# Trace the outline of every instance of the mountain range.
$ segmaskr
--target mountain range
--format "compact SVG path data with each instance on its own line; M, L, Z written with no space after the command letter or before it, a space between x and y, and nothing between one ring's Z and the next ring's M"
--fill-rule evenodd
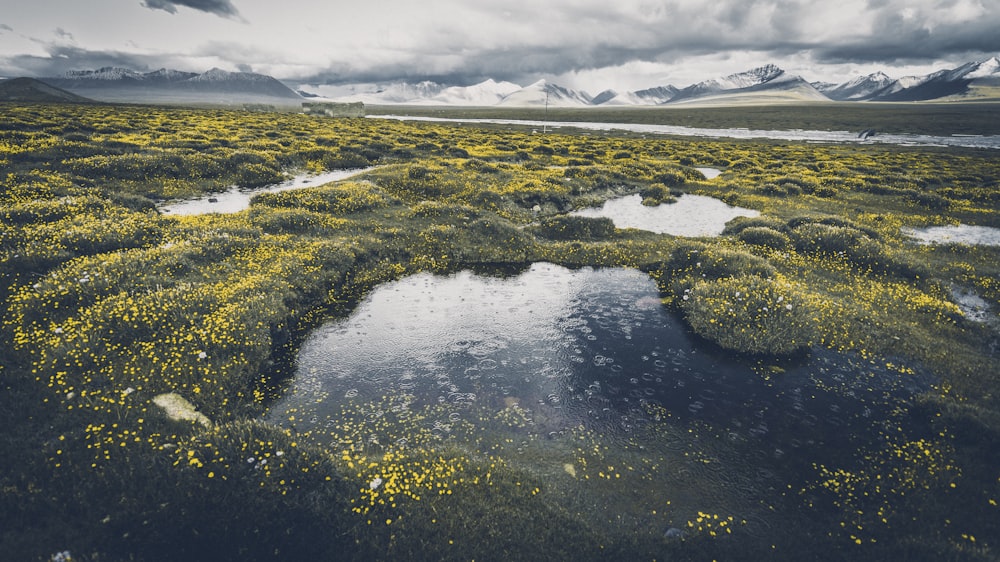
M456 105L465 106L560 107L761 104L835 101L858 102L897 102L942 100L957 101L1000 100L1000 56L921 76L909 76L894 79L880 71L839 84L809 82L772 64L678 88L668 85L633 91L604 90L595 96L543 80L524 86L490 79L471 86L448 86L429 81L415 83L399 82L381 86L357 85L346 88L346 92L333 97L317 96L317 87L299 86L298 92L271 76L249 72L230 72L215 68L201 74L167 69L146 72L114 67L69 72L59 77L41 78L39 83L97 101L117 103L218 104L266 104L278 106L299 106L306 97L312 101L359 101L373 105ZM43 88L35 83L30 91L41 92ZM0 82L12 87L11 79Z
M351 93L330 98L336 101L359 101L373 105L409 104L414 105L477 105L570 107L691 104L706 105L723 105L737 103L779 103L835 101L907 101L1000 99L1000 58L994 57L983 61L971 62L954 69L943 70L924 76L911 76L893 79L881 71L840 84L810 82L770 64L727 76L704 81L681 88L669 85L628 92L607 89L594 96L542 80L522 88L509 82L487 81L467 87L447 87L431 82L421 82L417 84L397 83L377 88L356 86Z
M236 104L258 103L285 106L299 106L303 98L283 83L268 75L246 72L231 72L215 68L201 74L167 69L143 73L119 67L106 67L95 70L71 71L59 77L40 78L43 83L98 101L119 103Z

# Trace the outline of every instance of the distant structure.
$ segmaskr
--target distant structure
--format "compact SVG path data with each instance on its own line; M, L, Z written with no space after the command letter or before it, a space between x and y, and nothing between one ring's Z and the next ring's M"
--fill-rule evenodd
M351 117L366 117L364 102L341 103L335 102L303 102L302 106L304 114L332 117L350 118Z

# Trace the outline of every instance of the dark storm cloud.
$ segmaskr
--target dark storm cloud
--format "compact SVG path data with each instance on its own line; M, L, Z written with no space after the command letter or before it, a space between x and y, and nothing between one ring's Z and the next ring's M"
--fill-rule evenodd
M937 24L926 21L908 21L897 14L886 14L878 20L873 32L869 36L836 44L814 46L813 52L817 61L830 63L849 62L884 62L933 60L956 55L990 55L1000 52L1000 15L992 13L978 19L952 24Z
M23 75L46 77L60 76L71 70L87 70L110 66L127 68L142 71L146 71L168 65L166 61L157 58L116 51L98 51L84 49L72 46L47 44L46 48L47 54L43 56L37 55L20 55L7 58L0 67L0 74Z
M178 5L201 11L218 15L224 17L239 17L239 13L230 0L143 0L142 5L147 8L164 10L170 13L176 13Z

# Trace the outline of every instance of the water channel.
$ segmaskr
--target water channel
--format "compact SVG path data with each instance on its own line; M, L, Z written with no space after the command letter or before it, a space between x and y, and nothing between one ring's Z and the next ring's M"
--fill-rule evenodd
M1000 145L1000 135L963 135L941 136L910 134L880 134L863 138L857 131L781 130L760 130L741 128L714 129L666 125L619 123L542 121L509 119L469 119L388 115L371 115L367 118L393 119L407 121L451 122L460 123L482 123L557 129L562 128L598 131L624 131L637 133L707 138L770 139L803 142L849 144L890 144L908 146L949 146L999 149Z
M276 192L321 186L331 182L343 180L364 173L374 168L336 170L317 174L301 174L281 183L260 188L250 189L239 186L234 186L223 192L209 194L199 197L170 203L160 207L160 211L169 215L194 215L212 213L235 213L249 208L252 197L258 193Z

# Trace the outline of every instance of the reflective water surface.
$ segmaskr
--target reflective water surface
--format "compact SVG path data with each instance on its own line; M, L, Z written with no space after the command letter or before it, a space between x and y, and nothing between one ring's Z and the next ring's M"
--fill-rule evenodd
M282 183L266 187L251 189L235 186L224 192L208 194L201 197L174 202L160 207L161 212L172 215L193 215L211 213L234 213L247 209L253 196L260 193L275 192L321 186L328 183L345 179L371 170L371 168L328 171L320 174L302 174Z
M903 228L903 234L915 238L920 244L955 244L986 245L995 246L1000 245L1000 228L983 226L961 225L920 228Z
M677 202L650 207L643 205L641 195L634 195L608 200L601 207L576 211L572 214L578 216L611 218L617 228L633 228L678 236L717 236L722 233L727 222L739 216L755 217L761 214L756 210L731 206L715 198L690 194L685 194L677 198Z
M308 433L334 447L407 447L420 434L485 453L500 454L527 470L565 484L566 502L576 502L600 521L626 518L659 534L678 521L648 518L667 497L680 514L707 506L755 514L766 491L814 473L814 463L837 458L885 438L878 428L897 410L893 407L931 384L928 375L894 370L889 365L817 349L807 356L777 364L732 356L691 336L680 321L661 304L656 284L642 272L622 269L572 270L541 262L514 276L487 276L465 271L450 276L416 275L376 288L348 318L334 320L316 330L301 347L293 380L267 416L272 421ZM603 467L625 467L615 479L598 479L593 457L598 454ZM365 442L343 441L343 426L348 418Z

